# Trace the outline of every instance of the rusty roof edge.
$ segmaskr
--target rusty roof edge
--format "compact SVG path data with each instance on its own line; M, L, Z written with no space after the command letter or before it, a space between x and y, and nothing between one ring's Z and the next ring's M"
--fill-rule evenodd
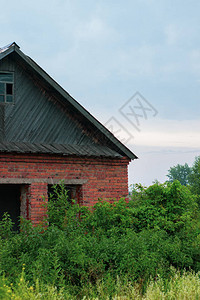
M0 59L2 59L6 56L13 52L16 52L33 70L37 73L51 86L68 101L83 115L104 135L121 151L129 158L132 159L137 159L138 157L123 144L103 125L93 116L80 104L66 91L51 77L33 60L26 55L20 50L18 45L15 42L12 47L2 53L0 53Z

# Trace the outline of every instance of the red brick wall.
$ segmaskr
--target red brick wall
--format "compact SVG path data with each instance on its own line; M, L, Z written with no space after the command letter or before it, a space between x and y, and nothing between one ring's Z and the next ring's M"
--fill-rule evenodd
M55 180L69 180L78 179L87 180L87 182L83 184L81 192L83 205L92 205L97 202L98 198L102 198L106 200L111 199L118 199L128 194L128 178L127 167L130 160L126 158L118 159L85 158L69 157L45 155L0 154L0 180L5 178L22 179L36 179L37 182L32 182L26 189L27 196L26 213L23 214L27 216L26 217L31 219L34 223L38 223L46 211L41 207L42 195L47 199L47 183L46 179L54 181Z

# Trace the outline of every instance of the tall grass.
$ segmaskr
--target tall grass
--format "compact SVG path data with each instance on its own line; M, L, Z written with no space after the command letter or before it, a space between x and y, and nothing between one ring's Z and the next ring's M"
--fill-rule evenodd
M0 299L4 300L31 300L35 299L54 300L68 299L73 300L73 299L96 300L107 300L111 299L118 300L129 300L133 299L138 300L158 300L162 299L171 300L196 300L200 299L200 274L192 272L185 272L181 275L178 271L174 273L173 277L169 280L165 281L160 277L155 280L150 280L145 293L143 295L139 284L131 284L129 281L123 282L118 278L116 282L110 282L110 285L115 286L115 291L112 297L110 294L110 290L111 286L109 286L108 282L100 281L94 286L85 286L82 292L86 295L74 296L67 287L58 289L57 287L46 284L41 284L36 278L35 285L30 285L26 279L23 271L17 283L13 285L13 283L8 283L5 277L0 277Z

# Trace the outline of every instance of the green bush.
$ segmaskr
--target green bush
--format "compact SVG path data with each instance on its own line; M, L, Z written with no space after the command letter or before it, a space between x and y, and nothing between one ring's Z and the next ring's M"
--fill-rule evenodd
M26 278L30 285L35 285L37 280L42 284L46 284L50 286L55 286L60 290L67 286L71 295L82 295L87 286L95 286L99 282L108 282L109 292L115 294L115 283L119 275L122 281L127 278L132 282L136 282L144 288L151 277L157 278L158 273L164 280L170 277L172 266L180 270L191 268L196 271L200 270L200 232L197 219L197 206L194 197L189 190L178 182L173 182L162 185L157 183L148 188L139 187L132 195L132 199L128 202L123 199L117 202L111 203L100 201L92 208L80 207L76 204L70 205L64 189L59 186L58 200L50 198L48 206L48 218L49 226L43 226L33 227L29 221L22 219L19 234L12 232L12 222L6 214L0 225L0 273L5 275L7 282L11 281L16 285L22 269Z
M200 156L199 156L197 157L196 157L192 167L191 170L191 174L189 176L189 184L192 192L197 195L198 203L200 208Z
M169 182L162 184L156 183L150 187L146 188L138 184L132 196L132 201L133 215L135 223L135 228L138 232L144 228L153 228L162 229L166 230L169 234L176 234L182 230L186 230L190 226L192 221L195 217L198 212L197 210L198 208L196 201L196 196L192 194L188 188L182 185L181 185L179 181L174 181L173 183Z

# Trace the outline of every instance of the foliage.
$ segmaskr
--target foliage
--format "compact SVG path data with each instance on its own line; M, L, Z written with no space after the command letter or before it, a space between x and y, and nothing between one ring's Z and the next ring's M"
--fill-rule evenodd
M48 205L48 219L49 225L33 227L29 221L22 219L19 234L13 233L11 220L6 216L0 223L0 274L5 275L6 286L12 282L16 287L19 282L19 275L23 269L23 275L26 280L24 284L25 291L31 285L36 292L37 282L41 282L37 292L45 286L49 288L49 293L57 293L54 287L58 288L58 293L67 289L69 295L81 298L85 295L98 297L98 291L105 283L107 295L115 297L118 277L129 285L138 284L143 292L151 277L156 279L159 274L164 281L172 275L171 266L181 270L187 269L200 270L200 229L198 225L196 199L187 188L177 182L162 184L156 183L148 188L140 186L135 189L130 201L122 200L112 203L100 201L91 208L81 207L75 203L70 206L65 189L61 185L58 190L57 201L53 198ZM92 292L88 292L88 286ZM44 294L48 291L44 288Z
M145 299L174 299L178 300L187 299L199 299L200 297L200 274L195 274L192 272L187 272L189 273L184 272L181 276L180 272L175 272L173 276L171 277L169 281L165 281L160 277L155 281L152 280L149 284L146 291L145 295Z
M181 184L186 186L187 185L189 181L189 177L191 173L191 169L186 162L184 165L177 164L176 166L172 167L168 170L168 174L167 177L169 178L169 182L175 182L173 181L178 180Z
M8 213L6 211L3 215L2 220L0 222L0 239L3 238L7 238L11 237L13 233L12 232L13 224L14 224L11 219Z
M60 228L64 227L66 212L70 206L70 202L68 194L68 190L65 187L65 186L63 182L59 183L61 184L56 184L52 186L52 193L50 193L49 198L47 203L46 200L44 206L46 206L48 212L47 221L51 224L53 224Z
M137 184L135 191L132 196L133 204L133 215L135 219L134 221L136 230L139 231L144 228L153 228L162 229L166 230L169 234L178 233L182 228L186 229L188 225L189 226L197 211L196 197L193 195L187 187L181 185L179 181L175 181L172 183L167 182L163 184L157 183L147 188Z
M195 194L199 196L198 199L199 197L199 205L200 203L200 156L199 156L195 158L195 161L192 167L192 171L189 177L189 183L191 187L191 191Z
M128 278L122 279L119 276L115 281L108 277L107 279L99 281L95 286L88 285L84 287L84 292L85 296L81 297L81 296L77 299L102 299L111 299L111 293L113 295L112 299L121 299L125 300L134 299L142 300L169 299L200 299L200 274L196 274L193 272L183 272L183 274L177 271L173 270L173 274L169 280L163 280L163 278L158 275L156 279L151 279L148 283L145 294L142 294L141 287L139 284L131 282ZM53 285L40 283L37 278L32 286L26 279L24 269L21 273L17 280L17 283L9 283L4 276L0 276L0 298L3 300L35 300L33 299L56 300L66 299L74 300L78 297L72 294L68 286L60 289Z

